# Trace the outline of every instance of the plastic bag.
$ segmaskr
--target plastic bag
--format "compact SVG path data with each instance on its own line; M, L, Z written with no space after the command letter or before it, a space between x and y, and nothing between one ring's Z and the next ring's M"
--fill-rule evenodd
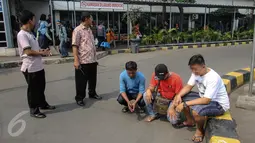
M95 45L97 46L99 42L97 38L95 38Z

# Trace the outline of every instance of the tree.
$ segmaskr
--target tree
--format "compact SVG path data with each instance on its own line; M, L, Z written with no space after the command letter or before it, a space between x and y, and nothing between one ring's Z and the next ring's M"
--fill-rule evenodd
M180 31L183 31L183 27L184 15L184 10L182 6L178 6L180 14L180 24L179 25ZM194 3L197 1L195 0L174 0L175 2L180 3L186 2L190 3Z

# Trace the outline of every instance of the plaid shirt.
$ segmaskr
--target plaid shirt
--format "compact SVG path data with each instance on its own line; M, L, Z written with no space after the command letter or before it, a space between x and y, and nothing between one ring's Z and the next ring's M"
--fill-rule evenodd
M96 54L96 49L94 39L94 37L91 29L84 26L84 25L81 24L75 28L73 32L72 43L72 45L74 45L78 47L78 56L80 64L84 64L95 63L97 59Z

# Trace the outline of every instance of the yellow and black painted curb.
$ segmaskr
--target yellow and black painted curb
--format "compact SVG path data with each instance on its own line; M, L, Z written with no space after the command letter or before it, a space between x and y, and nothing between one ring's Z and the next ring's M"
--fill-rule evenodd
M209 118L207 121L206 127L205 134L206 143L241 143L239 139L239 137L236 131L236 124L234 120L233 120L229 111L228 111L224 113L226 114L217 117Z
M172 50L181 49L198 48L215 47L229 46L236 45L240 45L251 44L252 42L252 40L247 40L243 41L235 41L231 42L231 41L226 42L208 43L204 43L195 44L197 43L191 44L180 44L172 45L174 44L169 45L153 46L142 46L139 48L139 52L149 52L163 50ZM131 53L131 50L129 49L118 49L116 50L112 50L108 51L108 54L128 53Z
M233 120L229 111L227 111L224 115L216 117L210 118L208 120L206 126L205 138L207 143L240 143L240 141L238 135L236 131L236 125L234 120ZM227 90L229 94L236 89L249 81L251 71L250 68L245 68L230 72L222 76L221 76ZM255 73L254 69L253 74Z

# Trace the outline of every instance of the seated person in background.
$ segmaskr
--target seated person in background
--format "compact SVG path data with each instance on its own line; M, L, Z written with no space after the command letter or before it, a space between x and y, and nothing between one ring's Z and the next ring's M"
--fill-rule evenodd
M128 61L125 66L126 70L123 71L120 75L120 95L119 95L117 100L120 104L125 106L122 110L124 113L129 111L133 112L138 104L140 108L143 108L145 105L142 96L145 91L145 79L144 75L140 72L137 72L137 66L136 62L132 61ZM133 102L131 102L131 100L136 100Z
M159 93L161 97L171 100L175 97L175 95L179 93L179 92L182 88L182 81L181 77L177 74L173 72L169 72L167 66L163 64L160 64L155 67L155 71L152 75L149 87L145 93L144 93L143 97L145 101L148 114L148 116L145 120L145 121L150 122L157 118L157 114L153 109L153 101L157 95L155 95L155 90L157 87ZM169 116L168 115L168 120L173 124L177 124L177 121L175 120L170 120ZM170 105L168 106L171 106L171 102ZM158 84L159 82L159 86Z
M195 143L201 143L203 139L204 135L204 129L203 129L205 121L206 121L208 116L216 116L223 115L230 107L230 105L227 91L221 78L219 74L214 71L213 69L206 67L204 59L202 55L198 54L191 57L189 61L189 65L192 71L192 74L187 84L176 96L174 101L176 108L176 112L180 112L183 110L189 112L184 112L187 119L187 123L195 122L197 126L196 132L192 139ZM190 92L195 85L197 85L200 94L192 94L185 95ZM193 119L190 113L190 107L192 110ZM172 114L170 118L174 118L175 114Z

